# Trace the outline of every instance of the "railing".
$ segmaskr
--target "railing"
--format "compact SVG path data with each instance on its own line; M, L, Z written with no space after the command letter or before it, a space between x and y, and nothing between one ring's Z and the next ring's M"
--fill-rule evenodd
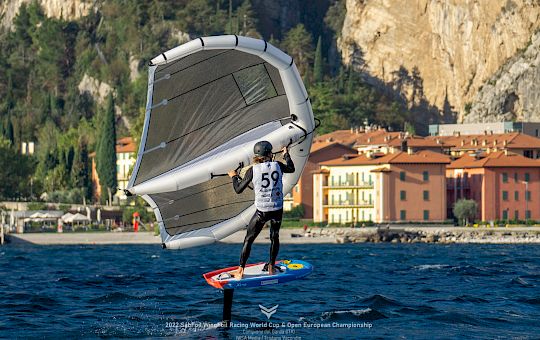
M353 181L353 182L330 183L323 183L323 188L373 188L374 184L373 182L357 182Z
M327 200L323 201L323 207L373 207L374 205L373 201L351 200L336 201L332 201L328 202Z

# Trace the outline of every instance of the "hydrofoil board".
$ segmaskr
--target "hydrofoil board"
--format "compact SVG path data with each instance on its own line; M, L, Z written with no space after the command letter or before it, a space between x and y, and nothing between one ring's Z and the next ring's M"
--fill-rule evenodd
M267 271L263 271L265 263L248 264L245 268L243 278L239 280L234 278L231 273L236 270L238 266L219 269L202 275L208 284L216 288L223 289L228 289L256 287L283 283L302 278L308 275L313 271L313 267L310 263L300 260L278 260L274 265L282 270L274 269L274 275L269 275Z

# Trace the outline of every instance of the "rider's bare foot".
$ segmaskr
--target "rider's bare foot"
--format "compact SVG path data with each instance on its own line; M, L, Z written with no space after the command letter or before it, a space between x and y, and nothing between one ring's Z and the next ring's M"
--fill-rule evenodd
M274 273L274 266L272 265L268 265L268 275L273 275Z
M230 272L230 273L234 278L238 280L242 279L243 275L244 269L243 267L237 267L239 268L235 270Z

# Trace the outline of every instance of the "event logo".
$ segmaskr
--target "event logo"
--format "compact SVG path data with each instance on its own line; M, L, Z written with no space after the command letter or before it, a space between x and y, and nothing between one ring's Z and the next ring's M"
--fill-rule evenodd
M277 309L279 305L276 305L270 308L267 308L262 305L259 304L260 309L263 314L269 319L270 319L273 314L277 312Z

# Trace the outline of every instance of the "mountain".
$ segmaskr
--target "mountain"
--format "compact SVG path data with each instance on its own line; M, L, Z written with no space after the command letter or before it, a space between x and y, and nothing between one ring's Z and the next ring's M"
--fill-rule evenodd
M510 118L540 118L538 111L533 115L518 112L508 115L508 111L540 107L540 99L538 95L538 69L534 67L521 67L517 78L516 64L506 64L529 46L538 53L538 46L532 43L532 36L540 27L540 1L534 0L481 1L457 0L444 1L438 0L346 0L346 13L341 36L337 41L344 64L353 65L364 73L368 80L406 99L410 107L419 107L436 113L428 118L433 122L440 120L463 120L465 113L474 109L466 121L481 121L483 116L489 116L493 119ZM513 83L504 86L516 89L515 95L519 97L519 105L503 105L511 91L501 91L501 79ZM500 92L489 91L487 85L495 74L498 80ZM529 51L527 58L531 58L535 51ZM531 81L522 81L523 76ZM475 100L483 102L475 105Z
M72 0L39 0L38 2L48 17L60 18L68 20L77 19L88 14L92 9L96 1ZM7 0L5 1L0 1L0 26L10 26L18 12L20 7L23 3L30 4L33 0Z

